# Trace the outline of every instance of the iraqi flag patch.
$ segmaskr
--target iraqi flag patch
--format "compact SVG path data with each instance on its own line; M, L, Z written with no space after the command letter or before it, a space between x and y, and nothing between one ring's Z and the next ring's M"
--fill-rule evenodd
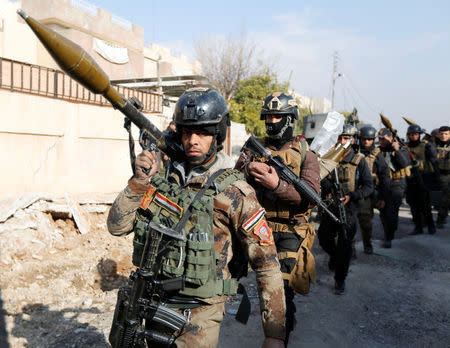
M261 246L262 245L273 245L274 241L272 231L268 225L266 220L262 218L259 222L255 227L253 231L254 234L258 237L259 237Z
M153 198L154 194L156 190L154 186L150 185L149 185L144 195L143 196L140 206L142 209L146 210L150 204Z
M265 210L264 209L260 209L260 210L244 223L242 227L247 232L249 231L257 225L260 220L264 217Z
M181 218L183 210L180 206L173 202L163 195L159 193L156 193L156 194L153 199L153 200L156 204L170 213L178 217L179 218Z

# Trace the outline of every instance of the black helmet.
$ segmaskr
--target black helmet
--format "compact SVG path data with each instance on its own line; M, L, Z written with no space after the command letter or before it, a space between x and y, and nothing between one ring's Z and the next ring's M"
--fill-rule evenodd
M361 138L370 139L374 139L377 135L376 129L374 127L370 126L363 126L359 131L359 137Z
M348 124L344 124L342 133L340 134L343 135L354 136L356 135L358 131L356 127L354 125L347 123Z
M229 111L225 100L219 92L215 90L203 88L192 88L182 94L176 104L174 114L174 118L177 128L177 132L181 132L182 127L194 127L203 128L215 136L219 147L226 138L227 128L230 124L229 119Z
M422 132L422 130L420 126L415 124L414 125L410 125L407 129L407 134L417 133L421 134Z
M263 102L260 118L262 120L264 120L266 115L270 114L271 115L293 115L293 118L297 120L298 118L298 110L296 102L292 96L283 92L274 92L266 97Z

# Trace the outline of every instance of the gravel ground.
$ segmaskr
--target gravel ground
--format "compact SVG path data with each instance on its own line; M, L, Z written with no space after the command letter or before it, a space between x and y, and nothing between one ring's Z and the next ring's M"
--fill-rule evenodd
M347 347L450 346L450 231L449 224L435 235L408 236L412 226L408 209L404 205L401 212L400 227L391 249L381 249L382 230L377 214L374 221L374 255L362 254L362 242L357 243L358 258L352 263L347 281L347 292L340 297L333 294L333 278L327 267L328 258L315 241L314 252L316 257L317 281L308 296L296 296L297 312L297 326L291 338L291 347ZM26 252L16 255L10 264L0 264L0 306L0 347L108 347L107 339L114 309L118 287L127 277L131 268L130 260L131 238L114 238L105 231L104 214L95 214L96 227L84 235L78 234L71 220L51 220L62 232L63 238L37 256ZM230 299L222 328L219 347L259 347L263 339L253 274L244 281L252 301L252 314L246 327L235 321L232 312L238 307L238 299ZM8 238L3 231L1 238Z

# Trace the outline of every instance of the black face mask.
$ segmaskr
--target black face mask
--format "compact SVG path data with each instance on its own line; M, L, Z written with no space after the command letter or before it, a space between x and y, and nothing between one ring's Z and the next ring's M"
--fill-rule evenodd
M281 137L282 135L282 131L284 134L284 129L288 120L288 117L281 117L283 118L279 121L281 122L273 123L265 123L266 131L267 135L274 138L277 137Z
M268 136L269 144L273 145L278 148L280 147L289 140L292 139L293 133L293 127L292 129L293 124L291 114L286 117L282 117L281 122L273 123L265 123L266 128L266 132Z

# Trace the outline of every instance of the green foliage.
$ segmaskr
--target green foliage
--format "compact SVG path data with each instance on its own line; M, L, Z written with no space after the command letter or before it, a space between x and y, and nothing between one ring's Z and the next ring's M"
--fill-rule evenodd
M239 83L238 91L234 97L229 103L230 115L232 121L246 124L246 130L257 136L265 136L265 128L264 121L260 119L260 114L262 103L265 97L271 93L278 91L287 92L289 87L289 82L278 82L276 74L267 69L266 70L250 78L243 80Z

